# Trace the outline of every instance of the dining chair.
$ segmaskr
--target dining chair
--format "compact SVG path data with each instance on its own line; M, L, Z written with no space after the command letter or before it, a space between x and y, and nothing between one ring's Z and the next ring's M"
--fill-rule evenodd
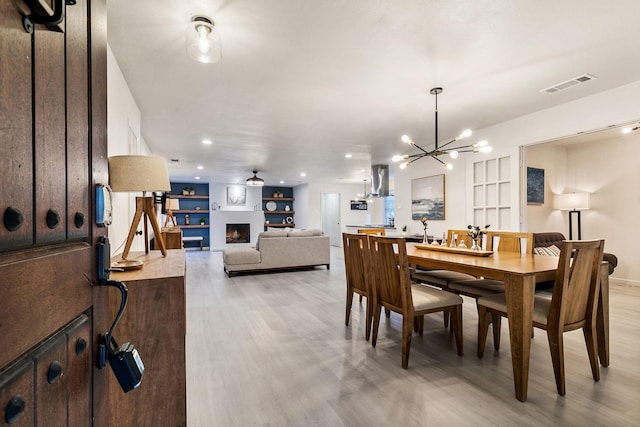
M361 298L366 296L366 303L365 314L366 318L365 327L365 338L369 341L371 328L372 308L373 303L367 281L366 272L369 268L369 261L368 252L369 242L366 234L353 234L343 233L343 245L346 279L346 302L345 325L348 326L349 324L354 292L360 295Z
M501 231L489 231L486 235L486 248L488 251L505 252L512 252L530 254L533 252L533 233L523 232ZM505 292L504 282L500 280L482 278L468 279L449 283L449 291L476 299L486 296L497 294L501 294ZM500 342L501 322L501 316L491 316L491 321L493 328L493 333L494 349L499 349Z
M362 234L374 235L385 236L386 234L385 229L383 228L362 228L364 229L359 229L358 228L357 233Z
M372 286L373 300L373 319L372 346L376 347L381 311L382 307L401 315L403 319L402 324L402 368L407 369L412 336L414 328L419 335L423 335L424 319L425 314L442 311L449 311L455 337L458 355L462 357L463 351L462 322L462 298L452 293L433 288L411 283L405 239L373 236L369 236L369 253L370 257L369 282Z
M424 284L438 287L444 290L449 290L449 286L452 282L477 279L475 276L463 273L444 270L422 270L418 269L413 273L412 277L414 281ZM466 230L459 230L451 229L447 231L447 241L450 245L454 238L456 241L456 245L463 240L469 249L471 247L472 241L468 235ZM444 314L444 326L449 327L449 318L446 312Z
M563 241L562 245L551 298L540 295L534 296L533 319L533 326L547 331L558 395L565 396L565 383L563 333L582 328L592 372L593 379L599 382L600 374L599 370L596 319L600 281L600 268L603 258L604 240L584 240L580 241ZM506 300L504 293L480 298L477 301L479 312L478 341L478 357L482 359L487 333L486 312L507 317Z

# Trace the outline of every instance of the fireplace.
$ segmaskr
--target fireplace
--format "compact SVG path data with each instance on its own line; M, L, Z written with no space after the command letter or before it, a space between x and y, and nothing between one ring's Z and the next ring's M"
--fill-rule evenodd
M226 244L235 243L250 243L250 223L245 223L232 224L226 223Z

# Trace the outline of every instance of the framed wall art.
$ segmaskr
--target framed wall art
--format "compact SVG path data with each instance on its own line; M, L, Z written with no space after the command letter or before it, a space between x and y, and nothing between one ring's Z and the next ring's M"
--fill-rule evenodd
M540 205L544 204L544 169L537 168L531 167L527 167L527 205Z
M246 206L246 186L236 185L234 186L227 186L227 206Z
M445 175L441 174L412 180L412 220L421 220L424 216L428 220L445 220Z

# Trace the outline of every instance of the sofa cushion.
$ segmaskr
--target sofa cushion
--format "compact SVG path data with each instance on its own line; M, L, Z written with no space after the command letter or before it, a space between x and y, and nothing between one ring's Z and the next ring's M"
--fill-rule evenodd
M551 245L546 247L542 246L534 248L534 253L540 255L552 256L559 257L560 255L560 249L555 245Z
M261 262L260 252L252 248L248 247L235 247L231 248L228 248L223 251L223 260L226 266L227 265L254 264Z
M322 235L322 231L317 229L309 229L307 230L294 230L290 231L287 233L288 237L303 237L316 236L320 236Z
M270 238L283 237L287 237L287 232L282 230L278 230L274 231L267 231L259 233L258 238L256 244L256 250L259 250L260 242L261 238Z

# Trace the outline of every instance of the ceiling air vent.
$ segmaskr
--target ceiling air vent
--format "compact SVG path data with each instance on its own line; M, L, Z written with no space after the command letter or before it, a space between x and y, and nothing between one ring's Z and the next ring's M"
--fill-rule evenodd
M567 89L571 87L597 79L597 77L593 75L588 74L584 74L568 80L554 85L550 87L540 90L540 92L550 94L556 93L563 90Z

